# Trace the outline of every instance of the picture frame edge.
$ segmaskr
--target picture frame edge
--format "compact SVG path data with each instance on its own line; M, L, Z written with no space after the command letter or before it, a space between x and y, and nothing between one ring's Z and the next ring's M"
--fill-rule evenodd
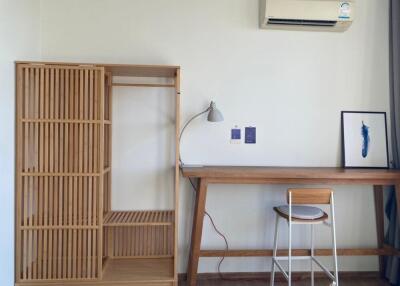
M387 118L387 112L385 111L356 111L342 110L341 113L341 126L342 146L342 150L341 154L342 160L342 168L347 169L390 169L389 147L388 137ZM351 166L347 166L346 163L345 148L344 127L344 114L347 113L351 113L372 114L380 114L384 115L385 130L386 150L386 167L381 167Z

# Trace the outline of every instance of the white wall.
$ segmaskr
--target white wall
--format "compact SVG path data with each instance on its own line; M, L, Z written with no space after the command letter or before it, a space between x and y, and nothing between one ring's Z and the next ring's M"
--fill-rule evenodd
M211 164L305 166L337 166L340 162L340 110L371 110L388 111L388 0L358 0L357 18L350 30L344 33L268 31L258 29L258 0L168 0L89 0L42 0L42 50L44 58L54 60L157 64L177 64L182 66L182 111L184 120L205 108L210 99L216 100L226 119L223 123L214 125L206 123L204 118L194 123L185 135L181 155L186 163ZM156 147L154 130L157 125L168 129L165 119L152 119L150 128L135 128L149 120L151 107L161 107L161 113L170 102L160 95L160 99L138 98L141 108L127 108L134 100L126 94L139 91L117 90L114 105L114 156L114 179L124 183L115 183L114 208L143 208L152 207L150 200L159 192L160 184L153 181L164 177L166 173L165 165L157 165L152 147ZM273 222L272 206L283 202L286 186L212 186L207 201L207 208L220 228L227 236L232 248L247 247L255 248L271 247ZM374 246L376 242L372 189L368 187L333 186L336 190L338 241L340 247L361 247ZM186 269L191 218L193 209L192 192L187 183L182 183L180 226L180 272ZM258 127L257 145L229 145L229 131L235 125L242 127L250 125ZM226 259L222 271L259 271L269 269L268 259ZM377 259L373 257L358 258L342 258L339 266L344 270L377 270ZM203 248L224 247L221 239L217 237L206 218ZM146 162L146 176L155 169L161 176L143 180L131 178L138 162ZM215 259L202 259L199 271L210 272L215 271ZM294 241L295 247L306 246L305 232L299 230L300 236ZM321 245L328 245L329 235L321 230ZM132 152L137 147L149 152L150 157ZM165 207L169 204L159 198L155 206ZM163 164L169 162L167 157L162 160ZM129 130L126 135L122 135L123 130Z
M40 55L40 2L28 0L0 0L0 94L0 223L2 230L0 237L0 285L12 286L14 282L14 167L14 154L15 100L15 81L14 60L38 59Z

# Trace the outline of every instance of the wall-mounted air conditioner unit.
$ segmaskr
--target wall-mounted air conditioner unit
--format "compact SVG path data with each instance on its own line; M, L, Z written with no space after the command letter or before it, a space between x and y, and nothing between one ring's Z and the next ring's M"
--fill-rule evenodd
M335 31L339 32L347 30L353 22L354 16L354 0L345 1L331 0L260 0L260 27L266 29L306 30L329 31Z

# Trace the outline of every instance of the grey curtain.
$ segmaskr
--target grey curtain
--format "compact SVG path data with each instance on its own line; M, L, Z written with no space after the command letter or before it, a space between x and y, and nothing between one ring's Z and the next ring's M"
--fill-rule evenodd
M400 0L390 0L390 52L390 93L391 115L391 129L392 149L394 168L400 168ZM396 206L396 196L393 188L391 188L386 207L386 214L389 220L389 227L385 237L386 243L400 249L400 225L399 216L396 212L400 211L400 206ZM390 283L394 285L400 286L400 257L388 257L386 260L386 276Z

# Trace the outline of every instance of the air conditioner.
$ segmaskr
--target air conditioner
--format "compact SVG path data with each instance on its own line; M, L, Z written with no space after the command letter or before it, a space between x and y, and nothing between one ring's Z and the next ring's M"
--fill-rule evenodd
M347 30L353 22L354 14L354 0L345 1L331 0L260 0L260 27L264 29L308 30L327 31L334 31L339 32Z

